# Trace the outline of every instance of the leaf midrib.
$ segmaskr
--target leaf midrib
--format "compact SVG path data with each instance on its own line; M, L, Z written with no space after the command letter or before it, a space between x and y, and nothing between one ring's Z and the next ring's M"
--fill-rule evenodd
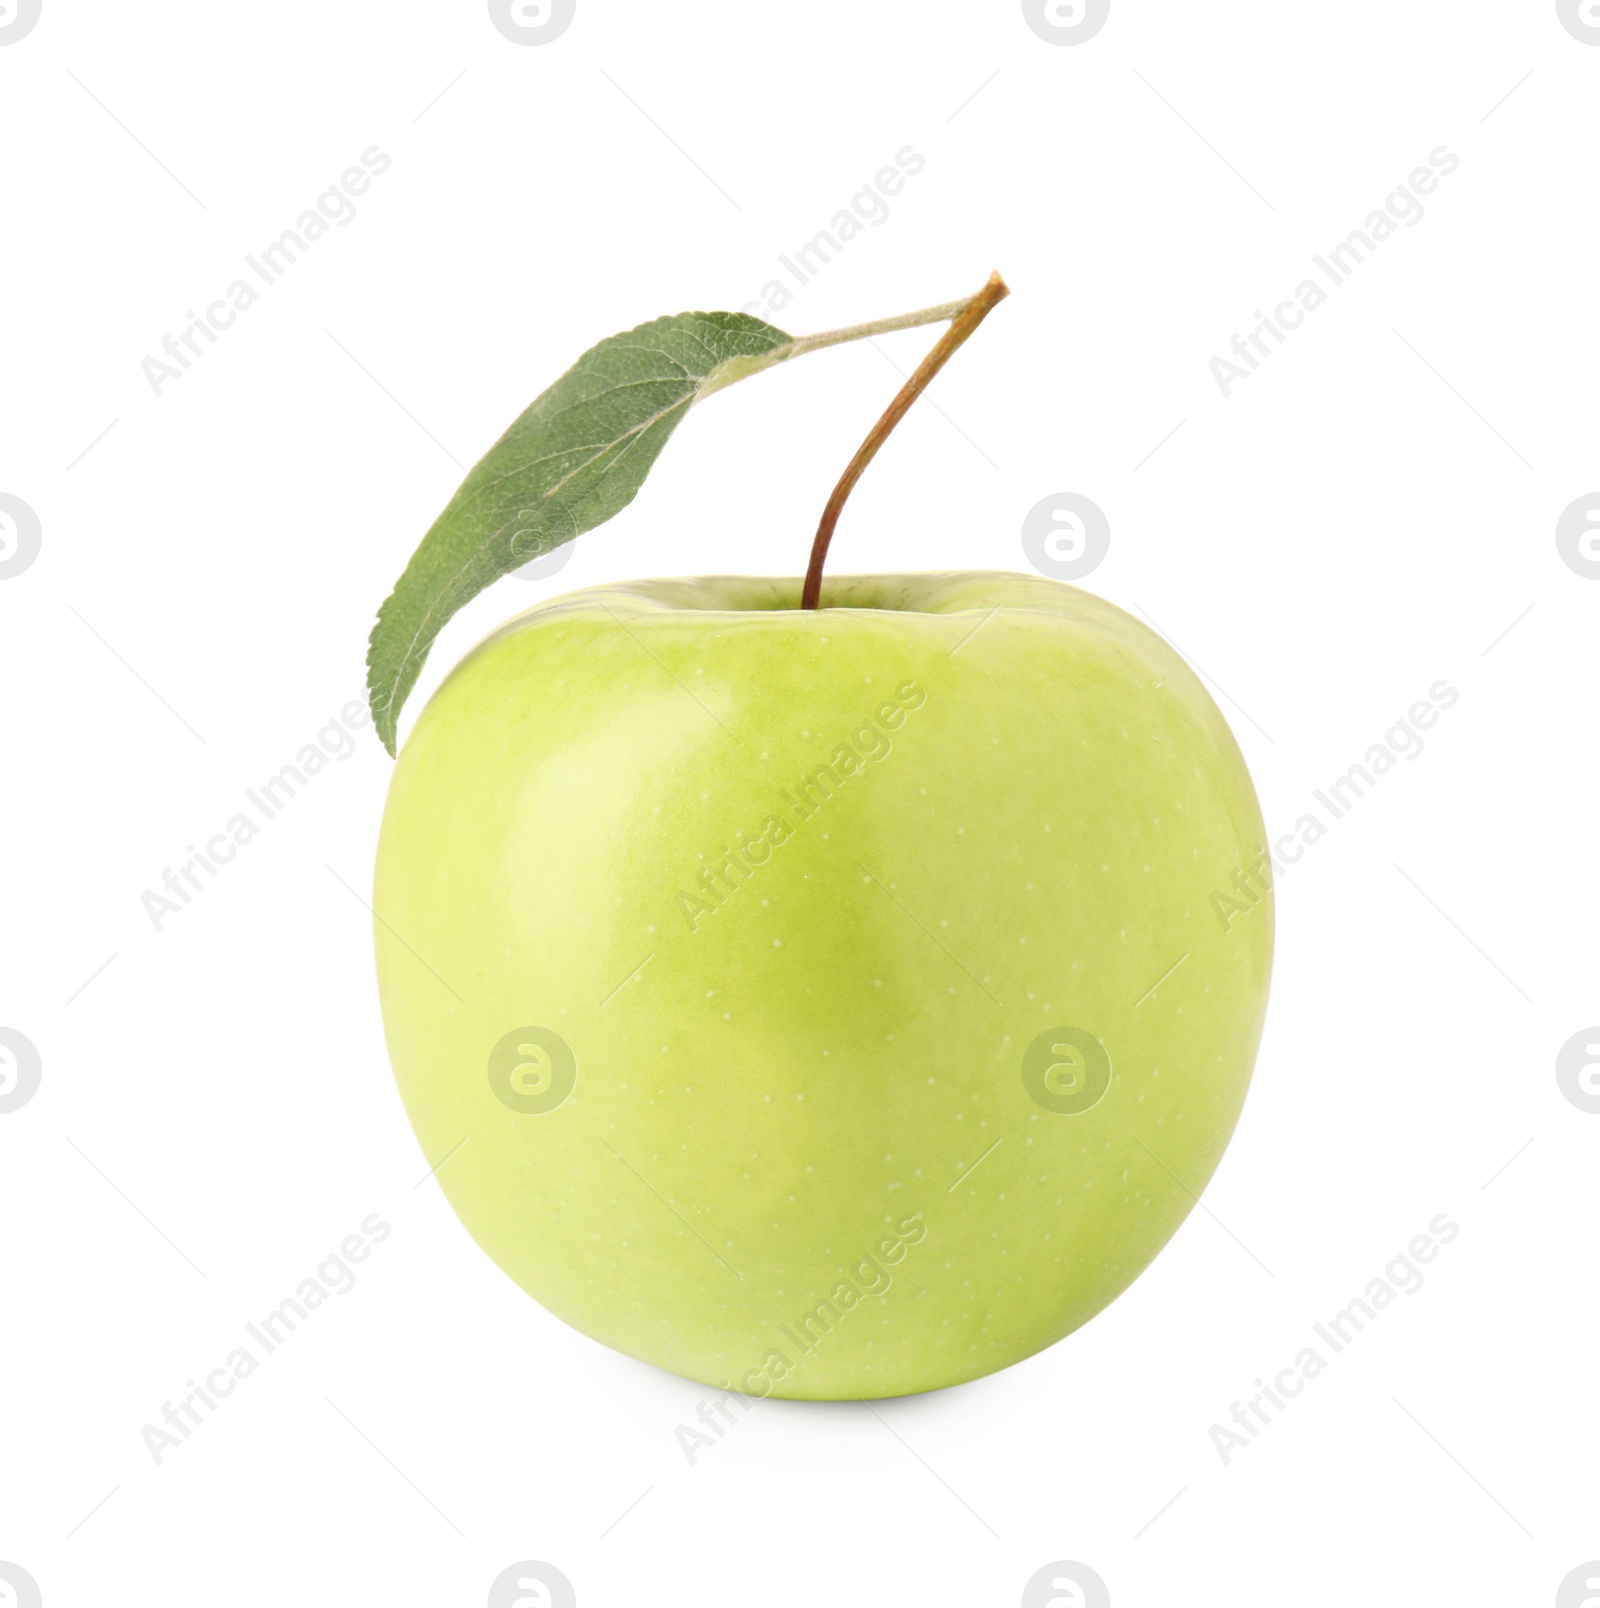
M385 711L392 705L395 687L400 684L415 652L417 643L442 603L451 595L460 579L481 558L483 551L513 523L515 519L507 521L484 535L470 557L435 594L426 611L421 617L391 678L389 695L385 702ZM539 497L539 502L547 502L577 475L609 451L626 443L629 449L643 433L675 410L692 402L694 393L681 398L599 448L586 460ZM485 487L485 491L515 477L507 475Z

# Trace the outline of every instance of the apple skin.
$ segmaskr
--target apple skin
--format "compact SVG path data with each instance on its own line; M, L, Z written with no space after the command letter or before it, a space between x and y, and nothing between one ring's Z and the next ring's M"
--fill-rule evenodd
M1015 574L976 572L832 578L820 612L798 611L799 580L729 577L627 583L577 592L533 608L484 640L451 674L419 718L393 772L374 878L378 977L389 1050L408 1115L449 1202L490 1258L556 1316L617 1350L717 1388L800 1399L879 1398L947 1386L1003 1368L1067 1336L1125 1289L1176 1231L1219 1162L1244 1102L1263 1022L1272 951L1272 897L1254 876L1266 840L1250 776L1221 712L1173 648L1122 610L1076 587ZM832 791L797 789L829 765ZM1259 902L1232 879L1250 872Z

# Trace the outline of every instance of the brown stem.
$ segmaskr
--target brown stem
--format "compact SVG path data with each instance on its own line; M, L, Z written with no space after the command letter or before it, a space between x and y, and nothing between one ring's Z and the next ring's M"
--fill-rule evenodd
M863 441L835 488L822 515L813 544L800 605L802 609L819 609L822 571L840 513L850 493L886 439L930 381L998 303L1010 293L998 272L992 273L986 285L961 308L943 334Z

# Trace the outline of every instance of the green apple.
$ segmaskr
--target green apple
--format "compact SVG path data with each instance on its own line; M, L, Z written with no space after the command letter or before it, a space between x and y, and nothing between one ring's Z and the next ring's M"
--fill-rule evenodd
M799 580L730 577L639 582L581 591L534 608L491 635L456 668L421 714L394 770L376 866L375 927L383 1015L398 1087L425 1154L463 1225L502 1269L551 1312L608 1346L693 1379L758 1395L819 1399L891 1396L951 1385L1002 1368L1062 1339L1123 1291L1175 1232L1216 1167L1242 1108L1263 1021L1272 946L1272 901L1255 872L1266 839L1248 772L1220 711L1176 652L1141 623L1094 595L1050 580L976 573L829 578L820 611L799 609Z

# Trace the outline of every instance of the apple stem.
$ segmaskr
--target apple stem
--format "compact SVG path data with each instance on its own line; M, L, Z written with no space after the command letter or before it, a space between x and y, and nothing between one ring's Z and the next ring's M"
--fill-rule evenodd
M848 496L889 435L934 376L969 337L998 302L1009 294L1009 289L996 271L978 293L964 301L906 316L905 320L885 320L879 329L903 328L948 317L950 325L873 427L850 462L829 499L816 532L802 594L801 609L819 609L823 567L837 522ZM879 330L865 326L809 339L816 344L833 344L836 340L854 339Z

